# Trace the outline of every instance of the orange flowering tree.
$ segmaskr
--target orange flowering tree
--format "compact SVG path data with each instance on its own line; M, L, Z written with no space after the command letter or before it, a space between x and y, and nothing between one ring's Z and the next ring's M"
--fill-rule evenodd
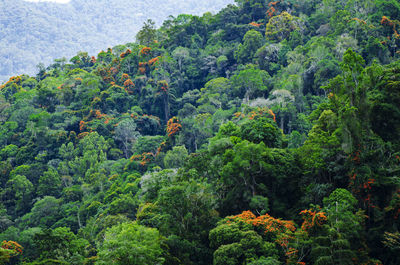
M125 89L125 91L129 94L133 94L134 92L135 85L131 79L127 79L126 82L125 80L123 85Z
M269 8L266 13L268 17L269 18L274 17L272 16L277 15L278 10L277 12L276 6L279 2L280 1L276 1L272 2L269 2L268 5Z
M127 56L132 53L130 49L127 49L126 51L120 54L120 58L122 59L126 57Z
M20 77L22 76L14 76L10 78L7 82L0 86L0 90L3 89L7 86L11 84L21 85L22 78Z
M259 27L264 24L260 23L252 22L250 23L249 24L249 25L259 28Z
M139 66L138 70L141 75L144 75L146 72L147 62L139 62L138 66Z
M7 82L2 85L0 85L0 90L7 100L11 99L13 95L19 92L24 89L21 87L21 83L23 80L23 76L13 76L15 77L11 77Z
M304 264L302 261L309 253L311 241L307 232L301 228L298 229L293 221L275 218L267 214L257 216L250 211L245 211L240 214L233 216L229 216L222 220L217 228L213 229L210 233L211 246L217 249L213 257L220 255L218 252L223 252L224 244L229 243L234 244L240 234L251 234L255 241L260 239L265 243L264 248L260 248L256 253L244 253L244 257L247 255L253 257L258 254L258 258L262 255L278 258L279 248L285 256L287 264ZM243 244L245 236L240 240L238 244ZM218 232L220 237L217 237ZM234 234L237 234L235 238Z
M141 55L149 55L151 51L151 48L149 47L143 47L140 52Z
M97 61L95 56L92 56L90 62L93 64L97 63L95 62Z
M303 218L303 222L301 228L301 229L307 232L311 232L314 229L323 225L327 221L327 217L325 212L312 209L306 209L300 212L300 214Z
M130 79L130 77L127 73L123 73L121 77L121 81L122 83L129 79Z
M292 221L283 220L273 217L268 214L261 215L257 217L249 211L246 211L241 214L235 216L232 218L251 224L255 229L257 231L264 234L267 241L273 242L280 247L283 251L287 259L287 264L298 264L305 256L306 251L304 251L306 245L299 242L306 240L307 236L300 228L298 232L294 222ZM301 254L299 257L299 252Z
M248 119L252 120L261 117L266 116L264 117L268 117L272 118L276 123L276 116L274 112L270 109L266 107L261 107L263 108L257 108L257 109L252 111L247 114ZM239 114L235 113L235 117L238 117Z
M156 154L149 152L147 152L140 155L133 155L130 159L131 162L135 161L139 163L140 166L145 167L155 159Z
M225 219L221 220L218 226L210 231L209 235L210 241L210 245L214 250L214 265L223 265L230 261L230 264L247 264L249 260L255 260L262 256L270 257L274 260L276 264L279 264L278 257L279 252L275 243L264 241L262 233L261 235L255 231L253 226L252 221L256 216L249 211L246 211L241 214L236 216L226 217Z
M399 33L398 32L396 27L400 25L400 21L396 20L392 20L385 16L383 16L381 20L381 23L382 25L392 27L393 33L394 38L399 39L400 37Z
M108 83L115 82L115 80L113 76L113 74L110 67L106 66L102 67L99 67L97 70L97 74L102 78L105 83Z
M82 132L85 128L85 123L86 125L85 121L81 120L79 124L80 131Z
M290 231L294 232L296 229L295 225L293 221L287 221L279 219L273 217L268 214L261 215L257 217L250 211L245 211L240 214L234 216L230 216L226 218L226 223L233 222L244 222L250 224L259 231L265 234L268 238L273 240L276 239L276 236L285 232Z
M159 61L160 57L161 56L156 56L158 57L153 58L148 61L148 64L152 66L153 65L154 65Z
M166 131L169 138L177 134L182 128L182 126L179 121L177 117L175 117L175 116L168 120L167 125Z
M14 241L4 241L1 243L0 250L0 264L4 264L8 262L11 258L16 257L23 254L23 248L21 245Z

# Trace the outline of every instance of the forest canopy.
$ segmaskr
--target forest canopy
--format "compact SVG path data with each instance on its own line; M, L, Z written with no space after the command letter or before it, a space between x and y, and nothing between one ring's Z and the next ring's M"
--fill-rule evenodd
M13 76L0 87L0 264L125 264L240 265L281 264L399 264L400 232L400 67L399 2L376 0L360 1L300 0L280 1L238 0L214 14L206 13L200 16L183 14L168 18L158 27L151 21L145 22L132 41L103 50L95 56L80 52L68 60L55 60L32 76L26 74Z

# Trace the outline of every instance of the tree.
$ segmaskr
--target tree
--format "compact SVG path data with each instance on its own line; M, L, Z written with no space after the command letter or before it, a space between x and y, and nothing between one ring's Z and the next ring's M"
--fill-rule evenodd
M161 239L158 230L154 228L150 228L140 225L135 222L126 222L114 226L106 230L104 237L104 241L98 245L99 250L98 255L99 257L95 264L118 264L122 265L127 264L137 265L158 264L164 264L164 259L162 258Z
M173 258L178 259L187 264L193 265L197 264L202 265L210 264L211 260L211 253L208 247L208 233L214 226L219 217L216 211L216 198L214 194L212 186L204 180L200 181L191 180L185 181L178 181L170 174L166 175L165 172L162 176L164 185L157 184L161 187L158 193L155 203L148 203L139 210L137 217L141 224L146 224L157 227L164 236L168 237L166 243L170 249L170 253ZM180 178L186 178L181 175Z
M170 102L175 99L174 91L171 87L170 89L168 82L166 80L162 80L157 82L157 87L155 96L157 97L161 97L163 103L163 107L164 118L167 122L170 116Z
M270 263L265 264L280 264L278 258L279 250L276 248L280 245L285 249L289 241L295 240L293 233L296 229L293 221L288 221L277 219L267 214L256 217L251 211L245 211L240 214L233 216L229 216L220 221L217 227L210 231L210 246L215 249L214 256L214 264L230 264L234 265L239 264L260 264L255 261L265 260L261 257L266 256L271 258Z
M31 206L34 189L33 185L25 176L17 175L8 180L6 184L6 188L4 190L2 195L3 201L9 211L14 217L27 212Z
M241 138L257 144L262 142L268 147L277 147L277 148L281 147L283 142L282 133L279 129L276 123L271 119L264 116L259 116L255 111L253 116L243 122L240 127L240 136Z
M45 86L41 86L38 88L37 97L35 98L35 102L39 107L44 108L49 112L51 113L55 111L55 106L56 106L58 102L57 103L56 93L50 88Z
M369 115L371 123L371 129L385 141L398 142L398 136L400 133L400 125L399 127L400 113L399 105L400 99L400 95L396 90L397 84L400 77L397 73L399 66L397 63L387 67L386 69L383 69L377 65L373 65L368 72L372 74L371 79L373 80L377 80L383 77L383 81L378 83L375 92L379 94L373 100L371 111Z
M59 196L61 191L61 179L57 171L53 168L52 168L45 172L44 172L42 176L40 176L38 185L37 192L39 196L46 196L44 195L53 196Z
M172 53L173 58L178 62L178 69L180 73L182 73L184 64L188 62L187 61L190 57L190 50L187 48L179 46L179 47L176 48Z
M158 150L164 139L164 137L160 135L153 136L145 135L138 138L133 147L133 152L137 154L150 153L156 154Z
M184 181L175 183L169 186L161 187L157 200L157 204L159 208L159 213L165 217L165 221L160 228L161 231L166 234L175 234L182 238L189 240L198 240L204 243L208 235L208 231L214 224L218 216L215 210L216 206L216 199L213 193L211 185L203 181L198 183L194 181ZM174 207L170 207L170 205L174 205Z
M46 196L42 199L37 201L33 206L30 212L22 217L22 221L26 226L31 227L40 227L44 229L51 227L58 221L62 218L60 209L61 205L61 200L57 199L52 196Z
M235 145L233 149L229 149L225 152L224 156L227 161L225 165L221 168L221 180L224 186L226 193L224 201L230 209L224 209L230 212L232 210L237 211L244 208L248 208L251 198L258 193L259 183L265 171L265 163L262 158L267 154L267 151L264 143L257 144L249 142L245 140Z
M156 40L156 35L155 22L150 19L149 19L145 22L144 23L142 29L137 33L136 38L139 44L147 46L149 46L155 42Z
M126 55L122 60L120 66L121 64L121 72L128 74L132 76L136 74L138 70L138 68L139 58L137 54L134 54L133 53Z
M262 257L247 264L250 265L279 265L282 263L276 259L272 257L268 257L266 258L262 256Z
M362 217L361 213L355 213L357 201L350 192L344 189L337 189L329 195L329 197L324 199L324 209L326 212L328 218L328 222L322 226L322 230L313 239L313 247L311 255L315 264L354 264L354 261L362 262L366 260L366 250L362 240Z
M255 54L259 48L263 45L263 37L261 33L253 29L249 31L244 35L243 40L243 44L240 44L237 49L235 53L235 56L238 62L238 63L245 64L250 62L251 63Z
M40 256L36 261L37 262L57 264L69 264L73 263L82 264L84 259L88 255L86 247L89 246L89 242L86 240L78 237L66 227L59 227L53 230L49 229L45 229L39 232L34 235L34 241Z
M218 109L220 109L226 106L228 102L228 98L227 96L231 91L231 83L228 79L221 77L209 80L201 90L201 98L197 100L197 103L201 104L199 107L200 111L208 112L213 113Z
M270 76L267 71L257 69L257 68L251 66L246 69L241 71L236 75L231 78L233 87L234 89L232 94L239 97L244 98L244 102L248 104L249 100L255 96L263 96L267 98L270 87Z
M171 138L174 136L181 130L182 126L178 118L175 116L168 120L167 124L166 133L167 131L167 136Z
M70 143L66 146L62 145L59 151L61 155L63 155L64 160L60 162L58 166L58 170L63 177L73 176L74 179L71 178L72 181L82 181L84 177L88 177L99 170L99 165L108 159L106 155L109 148L109 144L102 135L101 137L97 132L91 132L86 134L79 142L79 143L75 149L72 143ZM98 183L101 185L103 182Z
M11 226L13 222L12 222L11 218L7 213L6 209L5 209L3 204L0 204L0 233L1 233L6 230L9 226Z
M115 134L114 138L122 144L122 148L125 155L125 158L128 158L130 154L132 148L136 140L139 138L140 134L136 129L137 126L135 122L131 119L125 119L118 123L118 125L115 130Z
M165 66L169 66L164 68L168 69L171 74L172 80L171 85L177 88L176 91L180 94L187 90L189 83L189 79L186 73L187 70L190 69L191 61L192 57L190 55L190 50L185 47L179 46L172 51L172 58L170 59L168 58L163 59L162 62ZM172 62L174 58L177 63L177 68ZM175 79L177 81L172 81Z
M22 254L23 252L23 248L21 245L14 241L4 241L1 243L0 250L0 263L2 264L6 264L11 260L15 261L15 258Z
M271 99L268 99L268 104L271 108L273 106L278 108L277 114L279 118L278 120L279 120L281 130L285 132L284 127L285 129L285 114L290 111L288 109L291 103L294 102L295 98L290 91L289 91L285 89L277 89L279 90L274 90L271 94Z
M302 31L304 26L301 20L297 17L293 16L286 12L282 12L282 13L269 19L268 25L267 23L266 27L266 31L265 36L270 40L281 41L285 39L289 36L291 32L296 30L298 31Z
M178 168L182 166L183 166L184 162L188 155L188 153L185 147L186 146L174 146L173 149L167 152L164 158L164 164L166 168Z

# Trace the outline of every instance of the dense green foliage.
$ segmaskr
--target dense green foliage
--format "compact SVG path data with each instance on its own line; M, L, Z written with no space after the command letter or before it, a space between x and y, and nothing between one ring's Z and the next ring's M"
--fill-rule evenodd
M0 264L183 264L187 265L326 264L399 264L400 230L400 74L398 22L400 4L396 1L336 1L304 0L280 1L238 0L215 15L207 13L202 16L181 15L166 20L158 30L148 21L138 34L136 42L110 48L93 57L81 52L67 62L56 61L33 76L14 76L0 87L0 242Z

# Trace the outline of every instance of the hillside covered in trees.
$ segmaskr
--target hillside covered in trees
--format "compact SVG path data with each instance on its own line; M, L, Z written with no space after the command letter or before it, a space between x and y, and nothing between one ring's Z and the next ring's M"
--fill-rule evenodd
M29 0L1 0L0 5L0 82L7 81L10 76L24 73L32 75L38 71L36 66L41 63L48 65L55 59L66 57L71 57L79 51L85 51L95 56L102 48L128 42L134 41L134 37L148 18L159 24L170 15L176 16L183 13L187 13L195 15L200 15L206 12L216 12L226 5L234 2L232 0L197 1L191 0L149 0L145 1L121 0L77 0L63 1L69 3L63 4L51 2L26 2Z
M132 42L106 49L93 57L82 51L68 61L58 60L40 70L35 76L21 75L12 77L0 87L0 264L151 264L180 265L377 264L400 264L400 89L399 32L400 2L393 0L287 0L283 1L237 0L214 15L207 13L201 16L181 15L167 19L157 28L151 23L146 23Z

